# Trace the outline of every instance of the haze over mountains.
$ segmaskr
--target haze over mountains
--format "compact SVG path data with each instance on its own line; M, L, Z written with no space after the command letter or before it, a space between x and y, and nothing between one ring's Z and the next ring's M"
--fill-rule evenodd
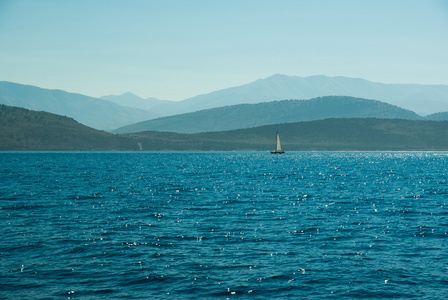
M365 80L336 77L314 76L305 78L277 75L242 86L231 88L177 102L154 99L143 99L130 93L117 96L107 96L102 99L56 90L52 90L0 81L0 103L16 107L1 107L0 122L3 150L222 150L269 150L269 141L276 130L281 131L284 143L291 150L447 150L448 145L445 141L448 134L448 113L447 104L448 86L390 85L371 83ZM325 96L309 99L310 95L364 92L369 91L368 84L372 95L392 95L389 101L370 100L351 96ZM440 111L426 117L391 103L400 101L396 99L415 99L405 102L408 106L414 103L431 111L439 107ZM85 125L99 129L112 130L124 125L116 131L130 134L112 134L90 128ZM171 113L192 110L196 111L156 118L160 112ZM342 89L342 80L352 84L352 89ZM53 113L26 111L16 106ZM276 100L276 97L293 99L304 98L308 100ZM443 122L424 121L429 120L439 120ZM417 101L418 97L426 100Z
M83 124L97 129L106 130L112 130L125 125L157 117L161 115L145 110L121 106L112 102L79 94L70 93L60 90L52 90L39 88L34 86L24 85L4 81L0 83L0 104L25 108L39 111L43 111L70 117Z
M221 90L180 101L159 100L154 98L143 99L131 93L116 96L112 95L98 98L57 90L51 90L8 82L0 82L0 104L8 105L53 113L70 117L83 124L98 129L110 131L129 125L153 119L152 124L166 124L162 127L150 127L159 130L167 130L182 123L189 118L198 124L193 126L184 124L189 132L233 129L268 124L333 117L356 117L401 118L413 119L434 113L438 113L425 118L429 119L446 120L448 115L448 85L383 84L355 78L318 76L303 77L281 75L277 74L248 84ZM322 103L319 107L311 102L302 101L300 106L291 106L293 102L272 102L286 99L303 100L327 96L340 96L379 100L385 103L379 106L367 108L372 102L343 103L339 102L341 98L333 97L330 102ZM355 112L359 105L365 105L363 113ZM175 119L166 118L156 119L160 117L177 115ZM391 106L396 106L403 111L396 110L392 113ZM413 115L408 111L403 118L404 109L419 114ZM215 111L210 108L221 108ZM195 115L184 115L196 112ZM286 111L292 114L287 116ZM274 114L278 114L276 120Z
M114 131L118 133L126 133L148 131L163 131L183 133L195 133L213 131L219 131L255 127L265 125L303 121L320 120L331 118L391 118L415 120L422 119L422 117L413 112L380 101L342 96L328 96L306 100L292 100L274 101L255 104L242 104L203 110L145 121L125 126Z
M169 105L171 104L175 104L175 101L164 100L160 100L156 98L152 97L144 99L139 97L131 92L127 92L121 95L114 95L104 96L100 98L110 101L123 106L141 109L150 110L154 110L155 107L165 104Z
M179 102L167 102L163 101L152 107L153 111L166 116L212 108L240 104L250 104L289 99L302 100L325 96L349 96L361 98L378 100L413 111L423 116L434 113L448 111L448 85L391 84L378 83L356 78L339 77L331 77L320 75L305 77L276 74L270 77L239 86L233 87L186 99Z

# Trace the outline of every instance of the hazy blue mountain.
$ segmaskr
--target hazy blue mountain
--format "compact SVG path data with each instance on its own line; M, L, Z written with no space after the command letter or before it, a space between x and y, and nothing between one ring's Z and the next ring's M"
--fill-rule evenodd
M118 133L124 133L148 131L165 131L181 133L190 133L216 131L228 130L254 127L271 124L316 120L331 118L392 118L416 120L422 118L415 113L380 101L342 96L328 96L306 100L290 100L267 102L255 104L242 104L205 110L155 119L141 122L123 127L114 131Z
M24 85L4 81L0 83L0 104L25 108L40 111L44 111L56 114L70 117L83 124L97 129L108 130L112 130L122 126L140 121L151 119L161 115L153 113L146 110L124 107L106 100L86 96L80 94L70 93L60 90L52 90L39 88L34 86Z
M429 115L425 117L426 120L443 121L448 121L448 112L439 112L441 113L436 113Z
M324 96L350 96L378 100L414 111L422 115L448 110L448 85L389 84L378 83L356 78L338 77L329 77L321 75L307 77L291 76L277 74L265 79L261 79L251 83L239 86L233 87L194 97L175 103L167 103L154 108L158 112L164 115L169 115L190 112L205 109L245 103L256 103L287 99L309 99Z
M154 107L157 107L158 105L169 104L175 101L161 100L152 97L144 99L134 94L128 92L121 95L114 95L104 96L100 98L111 101L122 106L123 106L154 111Z

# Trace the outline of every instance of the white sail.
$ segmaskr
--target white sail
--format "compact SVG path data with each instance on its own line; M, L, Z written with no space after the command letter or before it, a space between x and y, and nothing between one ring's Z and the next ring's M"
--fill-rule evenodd
M277 131L276 142L276 151L281 151L282 149L281 150L281 146L279 134Z
M271 151L271 153L276 154L283 154L284 152L284 150L282 150L280 140L279 134L277 131L276 138L276 146L275 151Z

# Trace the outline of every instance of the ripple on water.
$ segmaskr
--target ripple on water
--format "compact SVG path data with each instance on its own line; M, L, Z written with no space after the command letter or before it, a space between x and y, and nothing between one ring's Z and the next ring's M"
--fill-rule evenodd
M446 276L448 261L444 252L448 245L447 200L447 153L315 152L288 153L281 157L259 153L0 153L1 168L0 223L2 230L0 242L0 294L6 298L33 298L37 295L47 298L194 298L201 297L310 298L413 298L442 299L446 292Z

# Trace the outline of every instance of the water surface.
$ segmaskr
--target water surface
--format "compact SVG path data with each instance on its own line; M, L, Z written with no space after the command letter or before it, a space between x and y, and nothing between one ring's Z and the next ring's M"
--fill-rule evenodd
M0 156L0 299L92 299L103 298L118 299L265 298L349 298L442 299L448 296L448 238L447 182L448 152L293 152L282 155L253 152L175 152L171 153L57 152L2 152Z

